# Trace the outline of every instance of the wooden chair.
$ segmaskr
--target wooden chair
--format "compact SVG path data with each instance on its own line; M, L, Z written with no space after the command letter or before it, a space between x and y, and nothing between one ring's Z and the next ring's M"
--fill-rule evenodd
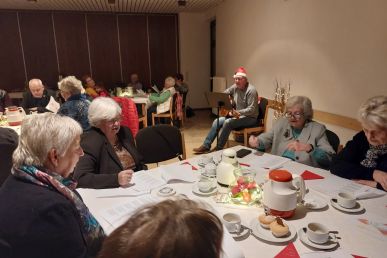
M143 115L139 116L139 123L143 122L141 123L143 123L143 128L146 128L147 126L147 114L146 105L145 103L141 103L141 106L142 114Z
M269 109L274 107L274 101L261 97L258 100L258 104L259 114L257 118L257 126L233 130L232 133L237 137L243 135L244 142L244 146L248 147L248 140L249 136L253 134L256 135L266 131L268 112ZM227 148L228 146L228 141L227 143Z
M173 122L174 114L173 109L176 93L170 100L170 106L169 111L168 111L164 113L159 114L155 113L152 113L152 124L154 127L155 123L155 118L168 118L170 119L170 123L173 127Z

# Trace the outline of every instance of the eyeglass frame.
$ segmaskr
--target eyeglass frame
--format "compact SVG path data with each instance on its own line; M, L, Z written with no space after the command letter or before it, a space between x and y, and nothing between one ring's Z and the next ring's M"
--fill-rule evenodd
M286 112L284 116L289 119L289 118L293 118L292 117L296 119L296 120L300 120L303 116L304 117L305 114L302 112L298 113L298 112L293 113L291 112Z

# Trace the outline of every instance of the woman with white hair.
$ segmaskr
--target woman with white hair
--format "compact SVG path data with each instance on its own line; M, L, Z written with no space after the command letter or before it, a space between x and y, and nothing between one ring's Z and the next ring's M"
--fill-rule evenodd
M58 87L61 95L66 102L62 105L58 111L58 113L63 115L68 116L79 122L83 129L86 130L90 129L88 118L88 110L90 103L86 98L87 97L83 94L84 89L80 80L79 80L74 76L68 76L63 79L58 83Z
M285 117L278 120L270 131L262 134L257 137L251 136L249 140L249 144L260 151L264 151L271 148L271 154L282 156L304 164L319 167L328 167L335 152L329 143L325 132L326 130L325 126L312 120L313 114L312 104L309 98L302 96L294 96L288 99L285 108Z
M91 129L82 135L81 145L85 154L80 160L77 165L74 172L74 177L78 182L78 187L89 188L113 188L121 186L124 187L129 185L134 171L146 169L141 156L137 150L135 144L132 134L129 128L120 125L121 117L121 108L113 99L105 97L98 97L90 104L88 117L91 125Z
M163 90L159 93L151 93L149 97L149 99L152 103L153 105L148 108L147 113L147 121L148 125L152 125L152 113L155 113L160 114L169 111L170 107L170 103L173 99L173 96L176 92L175 87L174 89L175 84L175 80L174 78L169 76L165 79L164 86Z
M84 154L80 144L80 137L83 129L71 118L51 113L33 115L25 118L22 123L19 144L13 154L13 167L10 175L0 189L0 251L1 257L61 257L65 258L72 257L93 257L98 253L105 235L98 222L89 211L79 196L74 190L76 183L67 178L74 168L79 159Z
M344 178L356 180L359 183L387 191L387 96L377 96L369 99L360 107L358 118L362 125L363 130L355 135L352 140L347 143L345 147L333 161L331 168L332 173Z

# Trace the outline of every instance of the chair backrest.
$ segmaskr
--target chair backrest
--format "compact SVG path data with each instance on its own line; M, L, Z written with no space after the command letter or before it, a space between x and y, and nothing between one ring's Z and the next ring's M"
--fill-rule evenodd
M337 153L339 152L340 140L336 133L327 129L326 130L326 135L329 143L336 152Z
M181 133L179 129L173 126L164 124L160 124L153 126L149 126L140 130L136 137L136 141L137 149L143 157L145 163L156 163L178 157L181 160L185 159L185 146L183 134Z
M113 97L113 98L120 106L122 111L121 114L121 124L127 127L131 130L133 137L135 137L139 129L139 121L137 109L136 105L131 99L124 97Z
M266 112L267 107L268 103L268 101L267 99L263 97L259 97L258 100L258 111L259 111L257 119L258 120L258 124L259 126L263 126L265 121L264 122L267 113Z
M0 147L1 159L2 159L0 163L0 187L9 175L10 175L12 166L12 155L18 144L18 136L16 132L11 129L5 128L0 128Z

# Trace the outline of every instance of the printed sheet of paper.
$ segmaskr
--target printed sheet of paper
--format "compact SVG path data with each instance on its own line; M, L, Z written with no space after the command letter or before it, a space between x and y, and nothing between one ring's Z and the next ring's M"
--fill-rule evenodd
M140 191L134 190L131 186L127 188L118 187L120 188L101 189L98 189L95 196L98 198L102 198L119 197L131 197L138 196L151 193L150 192L150 190Z
M192 169L192 166L189 164L182 164L184 165L178 164L172 164L174 165L162 166L159 168L162 174L162 178L168 183L179 182L179 181L188 182L195 182L197 179L197 177Z
M133 174L132 183L135 184L131 187L135 190L140 192L144 191L148 191L164 185L167 183L161 179L157 178L157 177L152 175L152 172L148 171L140 171Z
M55 101L55 100L51 95L49 103L47 104L46 109L55 113L57 113L60 107L60 104L59 103Z
M253 157L249 160L249 164L253 167L258 167L268 169L276 169L281 167L286 163L292 160L290 160L290 159L265 153L261 156L250 155Z

